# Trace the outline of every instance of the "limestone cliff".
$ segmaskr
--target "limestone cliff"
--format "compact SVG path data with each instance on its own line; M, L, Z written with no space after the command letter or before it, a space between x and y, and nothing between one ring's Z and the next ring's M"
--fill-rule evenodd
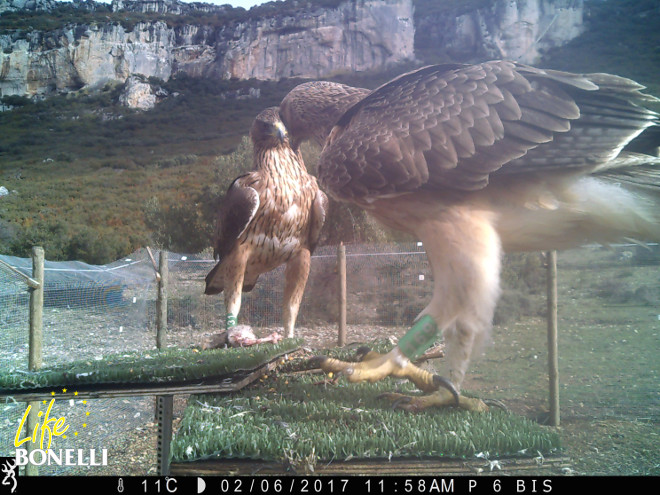
M222 43L221 51L224 55L217 68L217 75L224 78L242 78L275 79L296 76L317 78L341 71L364 71L414 59L414 30L412 0L369 0L363 1L344 2L336 8L317 11L305 11L299 15L264 19L257 22L242 23L236 26L233 36Z
M260 18L228 22L221 25L201 24L169 25L162 21L139 22L129 29L119 23L71 25L52 31L17 31L0 34L0 95L46 95L55 91L69 91L110 81L124 81L133 73L167 80L173 73L184 72L194 76L273 80L291 76L318 77L338 72L367 70L401 62L414 58L413 0L355 0L342 3L335 8L304 7L297 14L274 18ZM158 6L161 2L145 2L151 6Z
M221 12L230 10L227 6L197 2L183 2L179 0L112 0L110 9L114 12L123 11L147 13L171 14L182 15L198 12ZM23 0L13 0L16 1L25 1Z
M491 59L507 59L530 63L537 62L541 54L548 49L563 45L583 32L584 0L497 0L490 2L484 2L484 6L472 10L457 16L447 16L443 9L439 9L427 16L418 16L418 45L425 50L436 48L453 60L471 61Z
M287 9L277 15L258 15L229 7L169 0L114 0L111 7L88 0L76 0L70 8L82 10L106 9L92 23L69 22L56 29L5 29L0 32L0 96L15 95L39 96L97 86L109 81L125 82L132 74L166 80L180 72L199 77L275 80L292 76L316 78L343 72L373 70L415 59L417 50L445 52L458 61L492 58L510 58L532 63L544 47L565 43L580 32L584 0L483 0L486 6L457 16L441 11L432 15L415 17L414 9L437 5L430 0L355 0L316 2L289 0ZM0 5L49 10L53 0L0 0ZM139 22L124 22L130 14L141 17Z
M6 12L27 11L49 11L56 6L56 0L0 0L0 13Z
M49 32L34 31L15 39L10 35L0 35L0 48L4 51L0 58L0 91L2 95L20 94L33 96L75 90L85 86L95 86L108 81L125 81L132 73L157 77L166 80L171 76L174 57L174 46L176 34L162 22L137 24L129 33L121 25L106 25L76 26Z

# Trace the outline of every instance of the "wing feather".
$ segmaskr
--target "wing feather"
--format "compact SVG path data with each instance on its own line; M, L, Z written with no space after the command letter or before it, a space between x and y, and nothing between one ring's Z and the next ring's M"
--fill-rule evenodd
M260 201L258 191L246 184L251 174L246 174L236 178L229 187L219 212L214 243L214 257L224 258L234 247L240 237L248 227L253 219L259 207Z
M491 174L540 170L544 167L591 167L616 155L623 146L657 118L656 114L640 107L639 103L652 98L640 92L641 86L623 78L600 74L579 75L535 68L507 61L495 61L469 66L430 66L403 75L373 91L354 104L337 120L319 160L319 180L335 197L346 200L414 191L419 188L448 188L466 191L486 187Z
M314 199L310 215L310 227L308 240L310 252L313 253L320 239L320 235L328 212L329 202L327 195L319 189Z

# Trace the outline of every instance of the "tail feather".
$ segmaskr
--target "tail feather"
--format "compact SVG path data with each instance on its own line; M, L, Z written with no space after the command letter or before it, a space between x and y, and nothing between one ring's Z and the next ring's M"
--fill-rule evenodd
M650 194L655 194L660 195L660 157L655 157L643 154L626 152L628 153L623 153L595 175L622 186L631 189L641 189L646 191Z
M605 184L619 189L620 191L614 190L612 196L601 197L595 204L598 209L598 203L608 203L607 217L603 219L604 224L620 227L621 235L640 242L660 241L660 158L636 153L623 153L612 161L605 170L599 172L593 175Z
M214 295L222 293L224 289L225 277L222 267L222 261L219 261L207 275L205 279L206 284L205 293L207 295ZM242 292L251 292L255 286L260 275L260 273L252 274L248 272L245 276L243 283Z
M591 243L610 244L634 239L638 242L660 242L660 158L630 153L622 153L620 157L601 167L594 173L578 179L572 174L561 175L549 174L536 182L528 180L509 184L490 191L494 196L494 203L499 205L498 226L504 249L508 251L529 251L555 249L568 249Z
M245 292L251 292L254 288L260 275L261 274L256 274L256 276L252 276L248 273L246 273L246 275L243 286L242 291Z

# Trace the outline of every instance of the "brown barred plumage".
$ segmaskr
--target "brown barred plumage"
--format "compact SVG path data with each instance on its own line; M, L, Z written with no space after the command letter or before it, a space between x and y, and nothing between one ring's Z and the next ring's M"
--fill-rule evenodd
M206 294L217 294L224 291L226 312L237 318L240 308L242 291L251 291L261 274L286 264L285 277L283 324L287 337L293 337L295 323L309 272L311 254L317 245L327 210L327 197L319 188L315 177L308 174L299 151L291 148L285 127L280 120L277 108L270 108L260 113L254 121L250 134L254 149L253 153L254 171L235 179L229 188L219 215L214 246L215 254L221 259L206 277Z
M489 332L499 289L501 250L533 251L568 248L590 242L614 242L629 237L644 241L660 241L660 158L627 152L624 148L647 128L658 125L658 114L644 107L657 99L642 92L643 87L631 80L608 74L576 74L536 68L509 61L493 61L472 65L447 64L426 67L404 74L370 92L327 83L307 83L294 89L283 100L280 110L288 128L302 131L293 141L327 136L318 164L319 183L336 199L358 204L388 226L410 233L423 242L432 268L434 284L433 298L417 319L419 324L430 319L444 335L450 380L459 391L472 354ZM392 353L356 364L322 359L325 371L344 371L352 381L375 380L413 368L398 346ZM455 398L445 390L439 390L433 397L409 400L404 407L417 410L431 405L454 404ZM347 108L341 95L357 95L361 99ZM412 330L401 339L411 341L418 335ZM476 410L484 405L460 398ZM657 134L645 147L658 147ZM327 120L317 117L324 110Z

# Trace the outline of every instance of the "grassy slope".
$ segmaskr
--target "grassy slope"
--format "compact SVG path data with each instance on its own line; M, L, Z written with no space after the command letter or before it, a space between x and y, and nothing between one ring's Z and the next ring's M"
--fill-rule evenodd
M27 234L20 240L23 251L33 242L43 242L51 258L85 257L83 252L72 252L71 238L85 225L109 241L108 249L97 248L87 259L93 262L104 262L119 257L146 243L148 238L144 227L143 212L146 201L153 196L160 197L164 204L191 203L214 178L212 163L216 156L231 151L247 132L253 116L264 106L277 103L289 87L273 83L263 90L260 100L222 100L220 92L235 85L207 81L179 80L164 85L171 91L179 91L181 95L167 100L152 112L142 113L120 108L110 102L116 95L116 90L109 88L101 95L82 94L58 97L0 114L0 184L18 193L3 198L0 225L0 248L2 244L2 230L24 230Z
M160 208L167 210L178 206L195 215L203 216L203 203L227 185L216 184L216 157L237 147L257 112L276 103L298 81L288 80L277 83L212 81L178 78L163 84L165 88L181 96L168 98L153 111L140 113L115 106L118 88L109 86L97 94L81 93L57 97L0 114L0 185L18 192L0 199L0 252L25 256L33 244L45 245L49 259L82 259L96 264L110 261L152 241L145 223L145 204L157 196ZM589 31L566 47L550 52L540 66L580 71L609 71L632 77L649 86L653 93L660 94L660 83L656 80L660 67L660 35L655 28L660 22L660 7L651 0L589 2ZM359 86L375 87L397 73L412 68L407 66L376 74L340 74L332 79ZM262 97L256 100L224 100L221 92L246 86L259 86Z

